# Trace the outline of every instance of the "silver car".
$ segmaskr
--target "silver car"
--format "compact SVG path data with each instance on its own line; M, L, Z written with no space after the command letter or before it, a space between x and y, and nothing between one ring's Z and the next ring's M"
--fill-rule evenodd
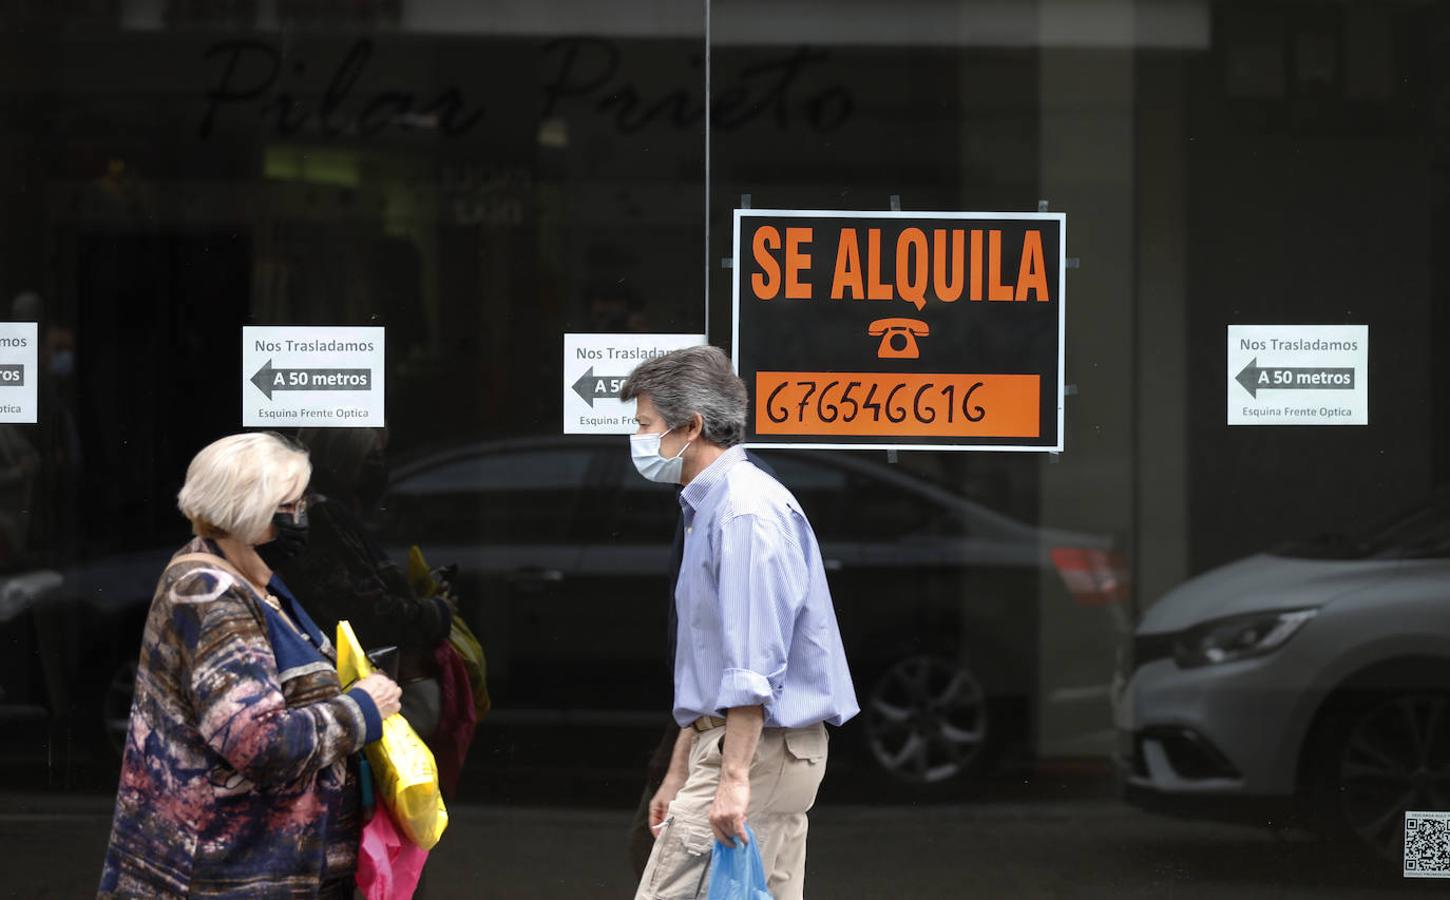
M1442 496L1353 536L1328 536L1240 560L1190 580L1150 607L1137 628L1116 707L1122 764L1129 799L1152 810L1276 823L1291 820L1358 839L1387 858L1399 855L1406 810L1450 810L1450 497Z

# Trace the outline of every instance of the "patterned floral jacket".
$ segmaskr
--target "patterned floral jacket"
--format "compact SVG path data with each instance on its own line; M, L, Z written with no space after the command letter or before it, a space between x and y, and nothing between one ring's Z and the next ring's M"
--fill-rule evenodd
M340 691L331 644L275 577L270 587L302 629L296 631L221 560L216 545L197 539L178 553L159 581L145 629L112 831L99 891L100 897L312 897L350 894L359 838L359 795L354 753L382 733L377 708L362 690Z

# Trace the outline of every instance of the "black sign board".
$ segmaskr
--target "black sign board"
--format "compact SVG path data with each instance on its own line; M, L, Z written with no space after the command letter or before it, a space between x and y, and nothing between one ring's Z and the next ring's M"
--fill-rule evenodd
M1056 451L1062 450L1065 213L877 212L745 209L735 211L733 360L753 400L746 442L824 448L864 448Z

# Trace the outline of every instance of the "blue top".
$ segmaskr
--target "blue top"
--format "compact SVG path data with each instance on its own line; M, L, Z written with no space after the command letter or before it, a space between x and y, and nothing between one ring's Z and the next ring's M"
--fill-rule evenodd
M324 654L323 649L332 647L322 632L278 576L274 574L267 589L283 603L292 619L302 630L302 635L288 625L279 613L268 604L261 604L267 623L268 638L273 650L280 679L285 681L293 673L312 667L335 667L335 663ZM359 706L366 724L366 744L380 739L382 734L382 719L372 697L358 687L345 691Z
M750 462L741 446L729 449L682 489L680 499L686 531L683 560L675 596L678 618L674 718L683 728L701 716L720 716L731 707L764 706L766 727L796 728L823 722L839 726L859 712L819 548L807 518L790 492Z

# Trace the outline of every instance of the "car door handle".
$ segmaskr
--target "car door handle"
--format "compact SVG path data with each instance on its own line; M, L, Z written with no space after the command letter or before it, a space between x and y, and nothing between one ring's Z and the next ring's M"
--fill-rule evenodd
M511 578L517 581L535 583L556 583L564 581L564 574L561 570L538 567L528 567L515 570L511 574Z

